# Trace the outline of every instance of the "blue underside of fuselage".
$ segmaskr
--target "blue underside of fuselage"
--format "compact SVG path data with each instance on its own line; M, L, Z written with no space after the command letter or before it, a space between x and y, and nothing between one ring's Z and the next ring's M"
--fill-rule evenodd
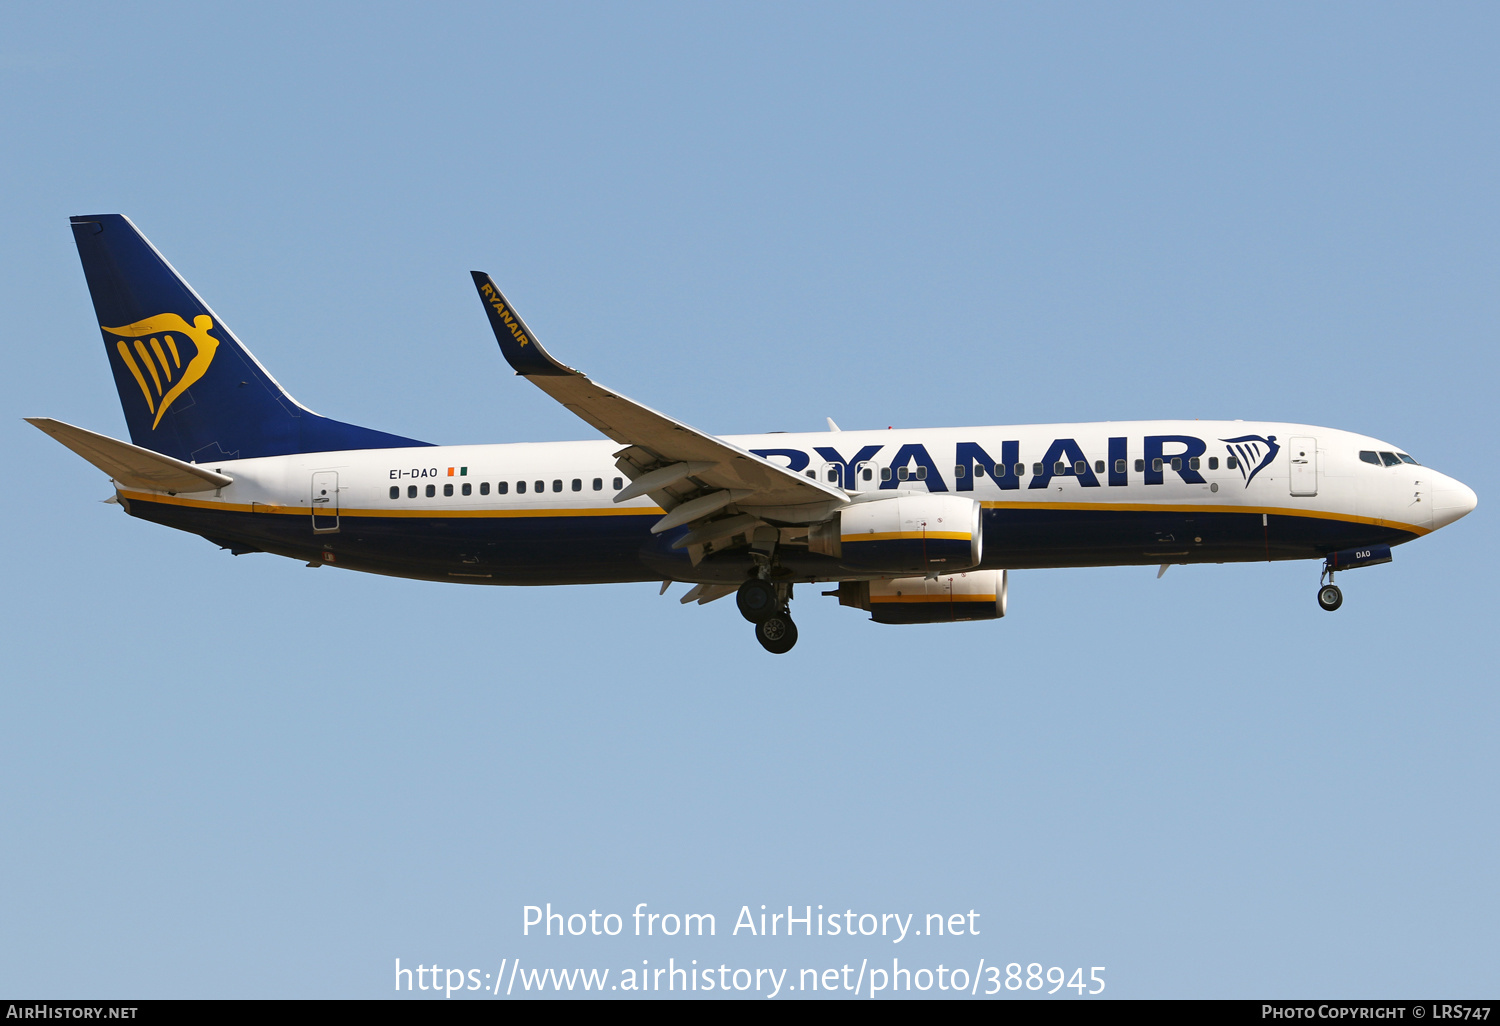
M739 582L753 566L744 547L710 555L694 567L685 551L670 548L686 528L653 537L648 531L660 514L592 516L576 515L432 518L343 516L336 532L314 533L311 516L224 511L132 499L125 504L130 515L203 536L237 552L259 551L386 575L474 584L540 585L676 580ZM1056 567L1252 561L1319 558L1329 552L1369 544L1401 544L1415 535L1392 527L1313 517L1259 513L1196 511L1061 510L1036 507L984 509L984 568L1022 569ZM776 556L793 581L827 581L872 575L797 546L783 545Z

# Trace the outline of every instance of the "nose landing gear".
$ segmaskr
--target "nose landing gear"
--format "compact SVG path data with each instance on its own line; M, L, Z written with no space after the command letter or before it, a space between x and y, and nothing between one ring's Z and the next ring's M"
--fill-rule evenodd
M736 603L745 619L755 624L756 639L769 653L782 654L790 651L797 641L797 629L789 614L791 588L790 584L776 584L761 578L751 578L741 585L736 596Z
M1320 607L1330 612L1338 609L1342 603L1342 591L1333 583L1335 572L1392 562L1391 546L1383 543L1363 546L1331 553L1326 556L1320 580L1318 598Z
M1343 599L1341 589L1333 583L1335 568L1335 561L1333 557L1329 557L1325 562L1320 578L1318 594L1318 602L1321 608L1330 612L1337 610L1341 606Z

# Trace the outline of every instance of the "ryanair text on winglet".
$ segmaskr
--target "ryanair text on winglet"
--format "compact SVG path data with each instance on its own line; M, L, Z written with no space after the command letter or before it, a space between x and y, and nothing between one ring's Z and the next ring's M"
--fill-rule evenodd
M481 293L494 310L499 319L503 322L520 346L526 346L530 340L520 328L514 316L503 299L490 283L485 283L481 288Z

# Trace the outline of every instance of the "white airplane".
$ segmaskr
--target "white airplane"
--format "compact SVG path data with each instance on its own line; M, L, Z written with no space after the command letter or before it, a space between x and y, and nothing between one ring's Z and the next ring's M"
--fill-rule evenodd
M236 554L264 551L322 565L432 581L524 585L650 581L691 583L681 602L706 603L731 594L768 652L786 653L798 637L789 610L795 584L833 583L839 603L868 611L875 622L903 624L992 619L1006 615L1008 568L1093 566L1322 559L1319 605L1333 611L1343 602L1335 572L1391 561L1391 548L1445 526L1475 509L1476 494L1457 480L1426 468L1395 445L1350 432L1296 423L1178 421L847 431L714 437L627 399L550 357L486 274L472 273L502 353L513 368L609 440L441 447L320 417L291 398L126 217L72 217L73 229L130 433L131 444L44 417L31 422L110 476L117 501L130 515L203 536Z

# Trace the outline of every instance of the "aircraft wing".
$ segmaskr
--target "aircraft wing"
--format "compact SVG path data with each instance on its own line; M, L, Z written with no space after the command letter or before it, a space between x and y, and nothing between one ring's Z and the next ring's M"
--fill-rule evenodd
M502 351L512 368L599 431L627 447L617 454L617 465L632 482L615 497L617 502L648 494L668 513L652 529L655 534L685 524L696 524L690 545L715 533L705 522L722 511L744 510L737 518L740 531L760 516L797 522L803 520L796 507L805 507L807 517L822 519L815 511L846 503L849 495L841 489L808 478L626 398L554 359L541 345L486 273L473 271L472 276Z

